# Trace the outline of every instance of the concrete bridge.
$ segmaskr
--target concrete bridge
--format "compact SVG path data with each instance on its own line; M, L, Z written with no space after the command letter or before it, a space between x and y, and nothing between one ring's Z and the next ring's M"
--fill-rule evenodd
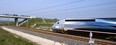
M27 19L33 18L37 18L34 16L29 16L23 15L11 14L0 14L0 18L14 18L14 21L16 26L20 26L21 25L27 21L29 20ZM18 19L25 19L19 22Z

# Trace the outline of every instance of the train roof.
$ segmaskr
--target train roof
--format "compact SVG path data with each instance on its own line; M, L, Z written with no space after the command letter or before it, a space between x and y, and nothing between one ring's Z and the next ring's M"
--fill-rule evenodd
M65 18L68 19L96 19L94 18Z
M64 20L94 20L98 19L109 20L116 21L116 18L67 18Z
M95 21L95 19L93 18L77 18L79 19L75 18L68 18L64 20L67 21Z
M102 20L107 21L111 21L116 22L116 18L67 18L66 17L65 21L97 21L98 23L99 19L100 19L100 22Z
M99 19L111 21L116 21L116 18L97 18Z

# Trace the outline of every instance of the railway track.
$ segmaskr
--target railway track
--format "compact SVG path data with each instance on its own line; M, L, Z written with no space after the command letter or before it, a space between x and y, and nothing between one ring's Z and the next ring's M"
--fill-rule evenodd
M93 32L93 38L101 39L108 40L116 42L116 33L114 34L102 33L97 33ZM69 30L68 32L67 30L67 34L79 36L89 37L90 32L86 32L76 31Z
M19 27L7 27L10 28L23 29L35 32L40 33L51 35L55 36L62 37L70 39L77 40L85 42L89 42L89 37L76 36L72 35L64 34L56 33L49 31L38 30L29 28ZM94 39L95 43L95 44L100 45L116 45L116 42L107 40L98 39Z

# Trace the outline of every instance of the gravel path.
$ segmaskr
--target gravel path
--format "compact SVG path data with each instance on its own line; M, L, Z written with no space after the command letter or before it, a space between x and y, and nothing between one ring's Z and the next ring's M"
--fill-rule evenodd
M10 29L5 27L1 27L4 29L5 29L5 30L17 35L27 39L34 42L38 44L45 45L53 45L54 41L43 38L42 38L38 36L36 36L26 33L16 30Z

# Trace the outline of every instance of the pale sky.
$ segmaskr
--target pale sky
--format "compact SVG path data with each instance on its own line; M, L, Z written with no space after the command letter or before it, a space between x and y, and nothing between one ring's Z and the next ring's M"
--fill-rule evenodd
M108 17L116 17L116 0L0 0L0 14L6 13L11 14L27 15L39 17L48 18L56 18L60 19L71 18L93 18Z

